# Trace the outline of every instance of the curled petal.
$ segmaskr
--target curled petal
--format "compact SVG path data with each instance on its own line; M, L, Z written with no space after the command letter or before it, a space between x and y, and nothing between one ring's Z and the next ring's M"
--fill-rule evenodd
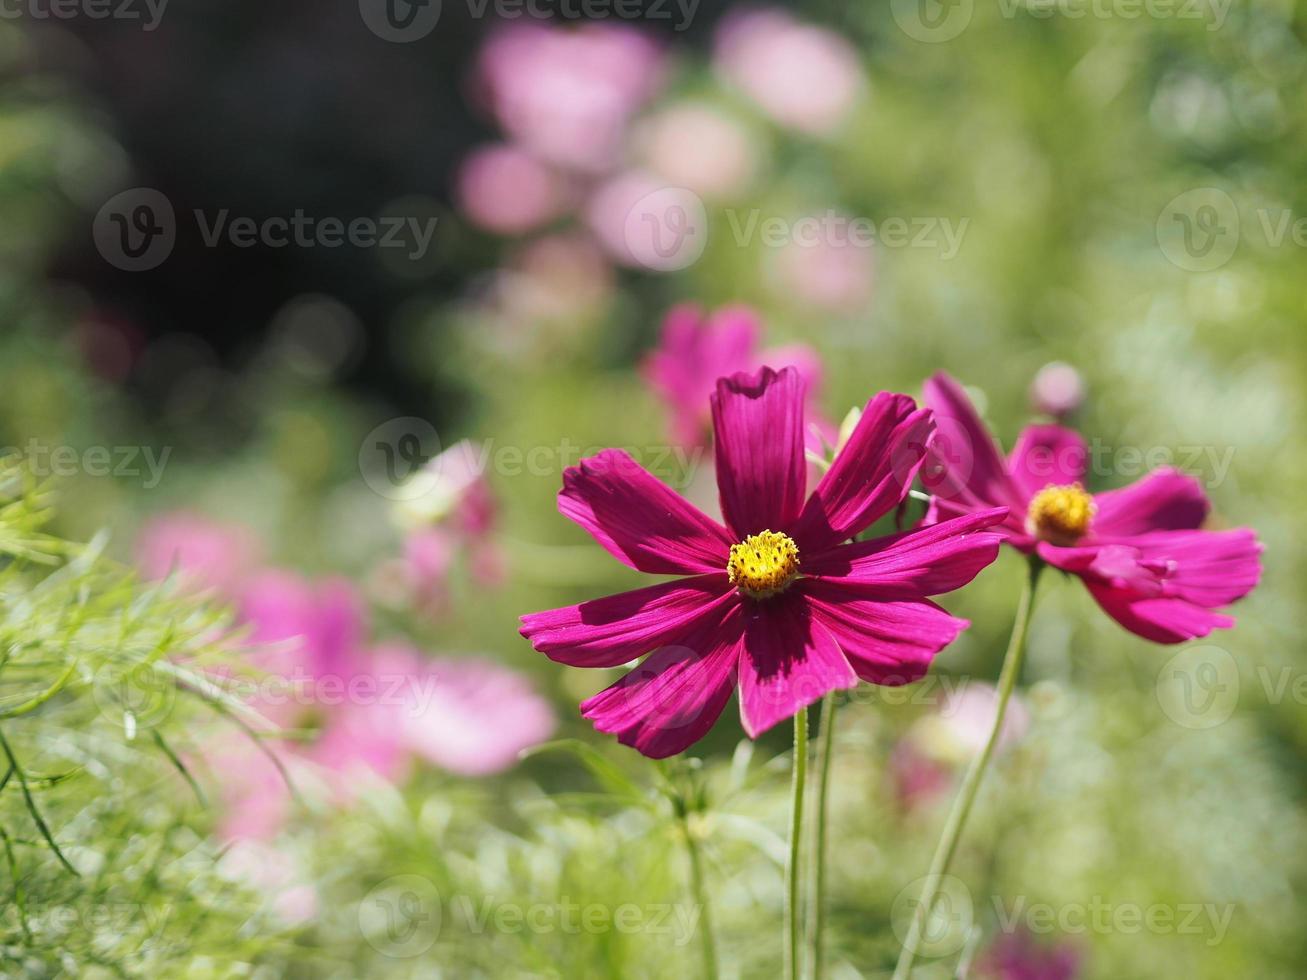
M824 550L860 532L902 502L923 462L934 426L928 410L918 410L909 396L882 392L868 403L848 441L809 498L793 533L801 549Z
M806 463L804 455L803 416L804 387L797 370L788 367L778 372L765 367L754 376L742 373L719 380L712 401L715 436L716 471L722 511L727 523L739 539L766 529L781 530L789 528L800 513L806 487Z

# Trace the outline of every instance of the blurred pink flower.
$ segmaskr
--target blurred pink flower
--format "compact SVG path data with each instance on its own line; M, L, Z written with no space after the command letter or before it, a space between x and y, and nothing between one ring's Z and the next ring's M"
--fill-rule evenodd
M504 235L520 235L543 225L563 212L568 204L568 191L560 177L529 152L511 144L491 144L474 149L462 162L456 181L456 193L459 207L472 223L486 230Z
M1080 974L1082 955L1078 948L1066 942L1039 942L1025 930L1000 936L978 962L978 976L984 980L1072 980Z
M790 14L777 9L762 9L743 12L727 17L717 32L714 56L716 70L723 78L741 90L779 124L808 134L823 135L833 132L847 119L867 83L854 47L832 31L797 22Z
M993 726L999 694L993 685L982 681L971 681L947 693L939 713L946 732L958 749L968 757L982 749ZM1002 752L1019 742L1029 730L1030 720L1028 711L1023 701L1015 694L1009 702L996 750Z
M500 581L502 561L493 534L498 508L484 473L487 460L481 447L463 439L434 457L408 481L394 509L395 521L405 533L402 556L397 567L402 602L411 603L431 613L443 609L452 570L460 559L467 559L471 576L478 585L494 585Z
M176 572L183 583L192 588L214 590L224 597L233 595L242 577L257 564L259 548L253 533L241 525L220 523L190 512L171 511L149 519L138 536L136 548L136 563L147 578L158 580Z
M425 658L407 646L391 646L378 649L375 654L387 674L409 676L413 682L406 686L407 705L396 713L404 747L426 760L461 776L482 776L505 770L515 764L520 752L547 739L556 724L548 703L540 697L520 674L491 661L475 659Z
M514 329L509 341L517 350L521 348L521 332L523 325L542 320L563 321L582 319L603 307L613 292L613 274L610 262L591 237L583 232L573 231L547 235L526 244L512 256L507 266L496 275L493 291L493 298L499 314L508 320Z
M752 372L765 365L778 369L793 365L804 382L810 415L820 387L822 372L820 359L814 350L802 343L759 350L762 327L758 313L743 305L721 307L709 315L696 305L684 304L671 309L663 321L660 345L644 359L641 369L645 382L656 392L670 413L671 437L681 445L705 445L711 424L709 397L716 388L717 380L742 371Z
M303 872L294 858L283 849L254 839L237 839L224 850L219 862L219 871L230 880L239 881L251 886L265 897L274 913L283 923L293 926L309 922L317 916L319 909L319 897L313 886L305 880Z
M843 217L830 220L813 217L807 219L824 230L809 240L790 239L775 253L773 281L777 295L797 306L813 306L832 313L853 313L865 308L871 300L874 277L873 248L842 232Z
M610 256L623 265L659 271L675 271L691 265L702 253L707 241L708 219L702 200L690 189L671 185L667 180L644 171L632 170L615 175L595 189L584 212L587 224Z
M1084 384L1080 374L1073 366L1059 361L1054 361L1043 366L1036 374L1030 388L1030 398L1032 406L1036 411L1060 420L1076 411L1083 402L1085 394Z
M635 138L647 167L670 182L710 198L728 198L743 192L755 176L759 166L761 150L755 137L740 121L708 103L687 101L675 104L661 110L641 123Z
M651 39L631 26L591 23L572 28L534 23L509 25L493 34L482 49L477 72L488 105L506 133L546 161L586 173L602 172L616 163L629 116L657 91L663 79L663 54Z
M899 802L909 809L933 801L952 785L954 773L968 764L983 747L993 723L998 694L992 684L973 680L956 689L945 688L945 696L935 712L917 720L890 753L889 770ZM1010 700L996 751L1004 752L1021 740L1029 729L1029 712L1018 695Z

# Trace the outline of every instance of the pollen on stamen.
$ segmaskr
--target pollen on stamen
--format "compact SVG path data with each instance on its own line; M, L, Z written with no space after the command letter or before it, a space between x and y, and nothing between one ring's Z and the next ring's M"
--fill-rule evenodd
M798 574L800 563L798 549L794 541L783 533L764 530L731 547L727 569L730 582L744 594L755 599L769 598L784 590Z
M1074 544L1087 533L1096 512L1096 506L1091 495L1078 483L1066 485L1047 485L1031 499L1026 522L1027 532L1042 540L1058 545L1067 546Z

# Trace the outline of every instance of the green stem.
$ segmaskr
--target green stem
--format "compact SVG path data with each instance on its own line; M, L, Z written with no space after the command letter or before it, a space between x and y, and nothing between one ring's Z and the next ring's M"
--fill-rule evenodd
M802 828L808 752L808 726L807 707L794 714L793 799L790 832L790 847L786 873L787 882L786 905L786 977L790 980L801 980L802 938L801 932L800 897Z
M716 980L718 973L709 901L704 881L701 856L697 842L690 827L687 815L682 810L681 821L687 854L689 859L691 882L694 899L699 907L700 936L703 973L705 980Z
M819 767L813 859L814 866L813 885L813 903L810 933L812 973L813 980L821 980L824 968L824 956L823 937L826 917L825 882L827 839L827 813L834 738L834 725L837 708L836 694L831 691L823 700L820 726Z
M973 759L964 777L938 843L892 980L908 980L917 954L922 931L938 895L944 877L948 872L983 777L1001 734L1008 704L1022 669L1032 606L1039 575L1044 564L1033 555L1030 560L1028 576L1019 601L1012 631L998 681L998 698L992 727L983 749Z

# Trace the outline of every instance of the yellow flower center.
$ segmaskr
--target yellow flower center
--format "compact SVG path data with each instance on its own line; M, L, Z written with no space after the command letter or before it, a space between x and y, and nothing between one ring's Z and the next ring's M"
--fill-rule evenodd
M1097 509L1091 496L1078 482L1070 485L1048 485L1033 497L1030 504L1026 522L1027 531L1036 537L1057 545L1068 546L1073 544L1086 534Z
M765 531L746 537L744 541L731 547L727 569L730 582L744 594L755 599L765 599L782 592L798 574L800 561L797 546L791 538L781 532Z

